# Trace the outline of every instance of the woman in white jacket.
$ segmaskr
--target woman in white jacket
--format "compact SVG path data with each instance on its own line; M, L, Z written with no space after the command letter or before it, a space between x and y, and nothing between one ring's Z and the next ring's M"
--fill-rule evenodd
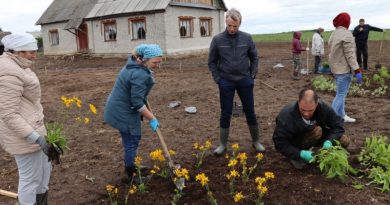
M321 28L316 29L315 33L313 34L312 41L312 48L311 50L312 54L315 58L314 74L315 73L319 73L319 67L321 63L322 57L322 56L324 53L324 42L323 38L321 34L324 30L324 29L320 27Z
M48 185L52 168L48 158L48 153L49 147L45 140L46 130L43 119L43 108L41 104L41 90L39 81L35 73L30 69L32 62L36 57L37 43L36 39L30 34L12 34L5 36L2 40L6 51L0 57L0 144L3 149L14 156L17 164L19 176L18 193L18 198L20 205L38 205L47 204Z

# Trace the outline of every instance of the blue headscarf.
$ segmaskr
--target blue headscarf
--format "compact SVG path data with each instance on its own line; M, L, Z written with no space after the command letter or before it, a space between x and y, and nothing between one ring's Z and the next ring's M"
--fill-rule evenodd
M148 59L160 56L162 56L163 52L159 45L155 44L139 44L135 49L136 53L141 56L142 56L143 59Z

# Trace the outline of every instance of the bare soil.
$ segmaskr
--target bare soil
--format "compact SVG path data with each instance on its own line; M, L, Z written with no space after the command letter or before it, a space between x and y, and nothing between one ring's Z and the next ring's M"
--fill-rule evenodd
M49 204L65 205L76 204L110 204L104 187L109 184L120 186L121 200L127 190L119 181L123 171L123 153L119 133L102 122L102 114L106 99L114 83L117 73L126 62L125 58L93 58L85 56L73 58L66 57L58 58L40 57L34 65L34 69L40 79L42 88L42 101L45 111L46 121L57 121L60 117L59 111L61 106L60 96L77 96L86 102L95 104L99 114L86 126L79 127L75 130L67 130L70 150L63 155L61 165L54 165L50 185ZM191 170L191 181L186 183L185 194L179 204L207 204L206 191L194 180L196 173L205 172L210 179L210 186L219 204L235 204L229 194L228 183L225 176L227 172L227 158L214 156L210 150L206 155L204 164L200 170L194 169L193 142L203 143L208 139L212 141L214 148L218 143L219 119L219 99L217 86L213 81L207 67L207 56L189 56L181 59L167 59L159 70L155 71L157 82L150 95L149 100L161 124L161 129L168 147L176 151L173 161ZM277 178L269 183L269 191L264 200L267 204L390 204L390 194L381 192L372 185L366 186L362 191L352 188L350 179L345 183L335 180L326 179L314 164L304 171L295 170L282 155L275 151L271 137L275 126L275 117L285 104L296 100L299 90L306 86L310 86L310 81L315 75L304 76L298 81L291 81L292 64L289 43L259 43L260 68L255 87L255 108L261 127L261 140L267 148L262 165L255 171L254 176L262 175L266 171L273 171ZM352 144L348 149L353 154L358 153L366 137L375 131L390 136L390 98L386 97L347 97L346 110L349 116L357 118L357 122L353 124L346 124L346 134L352 138ZM170 204L175 186L169 181L154 177L148 185L148 193L131 195L128 204L144 204L165 205ZM18 175L14 157L0 149L0 189L17 192ZM249 134L244 117L232 118L230 143L237 142L241 145L240 151L249 153L249 160L253 162L255 153L251 145ZM161 146L156 136L150 130L145 121L139 153L144 159L144 165L151 165L148 154ZM370 70L363 74L373 74L378 54L379 42L369 42ZM255 182L251 181L246 184L238 183L237 189L245 194L255 193ZM390 42L385 41L381 64L390 67L390 53L385 49L390 47ZM0 205L15 204L15 200L0 195ZM331 103L334 93L319 93L326 102ZM195 106L199 111L195 114L188 114L183 110L187 106ZM181 106L173 109L166 106L173 100L181 101ZM271 67L279 62L285 65L285 69L275 69ZM307 64L305 52L302 56L303 65ZM310 64L313 65L313 57L309 55ZM252 204L249 200L240 204ZM369 181L358 179L365 183Z

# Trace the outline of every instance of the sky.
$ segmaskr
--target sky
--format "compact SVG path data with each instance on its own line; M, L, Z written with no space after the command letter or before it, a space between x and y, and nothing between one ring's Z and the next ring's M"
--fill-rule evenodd
M240 29L243 31L253 34L273 33L302 30L308 30L322 27L326 30L333 30L332 20L339 12L348 12L352 19L350 29L357 25L360 18L364 18L368 24L381 28L390 28L390 2L386 0L309 0L223 0L228 8L234 7L240 11L243 17L242 23ZM5 31L10 31L14 33L36 31L40 31L40 26L34 26L37 21L53 0L0 0L0 27Z

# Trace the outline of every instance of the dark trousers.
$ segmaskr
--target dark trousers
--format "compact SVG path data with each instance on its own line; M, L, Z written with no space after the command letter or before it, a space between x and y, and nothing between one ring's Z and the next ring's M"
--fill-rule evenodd
M321 63L322 57L320 56L315 56L315 62L314 69L314 73L318 73L319 72L319 68Z
M124 150L124 157L125 167L132 167L134 166L134 162L141 137L140 135L133 135L129 133L121 132L120 132L122 139L122 143Z
M250 78L251 77L247 77L243 79L238 81L232 81L221 78L218 84L219 84L220 104L221 108L220 127L223 128L229 128L232 114L233 103L235 92L236 91L241 101L248 125L257 125L257 121L254 109L254 98L253 93L254 83L254 79Z
M363 67L365 70L368 69L368 49L367 42L356 42L356 46L357 48L356 52L357 56L357 61L361 69L362 65L362 54L363 56Z

